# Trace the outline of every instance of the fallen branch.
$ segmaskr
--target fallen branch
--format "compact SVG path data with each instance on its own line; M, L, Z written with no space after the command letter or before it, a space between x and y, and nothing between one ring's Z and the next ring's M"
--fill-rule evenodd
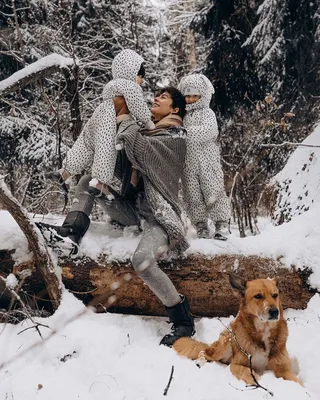
M53 310L56 310L60 303L61 297L61 284L55 272L55 266L48 251L42 235L38 231L33 221L29 217L27 212L13 196L7 187L4 181L4 177L0 175L0 203L13 217L26 237L30 249L33 255L33 259L36 269L40 274L43 280L52 303Z

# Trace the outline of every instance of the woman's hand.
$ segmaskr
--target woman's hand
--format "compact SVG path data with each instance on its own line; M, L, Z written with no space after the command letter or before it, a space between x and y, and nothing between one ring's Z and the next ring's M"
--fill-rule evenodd
M129 114L129 109L128 111L127 105L123 96L118 96L114 98L114 103L116 115L117 116L128 114Z

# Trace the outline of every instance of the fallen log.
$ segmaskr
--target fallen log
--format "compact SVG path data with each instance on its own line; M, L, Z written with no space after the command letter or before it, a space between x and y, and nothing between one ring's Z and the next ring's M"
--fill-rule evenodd
M255 256L221 255L210 258L205 258L199 254L181 259L160 262L160 266L172 280L179 291L188 297L194 315L210 317L236 315L238 308L238 301L229 286L228 273L236 269L238 274L248 279L263 278L277 278L284 308L304 309L315 291L308 284L308 278L312 271L307 268L303 270L298 269L293 266L287 267L277 260ZM62 279L66 288L86 304L91 306L98 312L117 312L135 314L164 316L166 314L163 306L150 290L133 271L130 261L122 262L108 261L102 256L98 261L84 257L76 259L65 258L59 261L62 269ZM38 273L30 262L14 266L13 271L18 277L26 276L22 289L29 293L34 293L36 298L46 299L45 288ZM0 255L0 273L8 273L12 265L10 252L2 251Z

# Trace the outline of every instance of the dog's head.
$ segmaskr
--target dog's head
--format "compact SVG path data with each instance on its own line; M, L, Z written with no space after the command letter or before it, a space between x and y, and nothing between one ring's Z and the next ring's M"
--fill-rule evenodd
M279 291L277 287L277 282L273 279L259 279L248 281L246 281L234 274L230 274L230 285L239 292L243 298L243 307L245 307L247 313L257 317L261 322L275 322L279 320L282 313L281 302L280 303Z

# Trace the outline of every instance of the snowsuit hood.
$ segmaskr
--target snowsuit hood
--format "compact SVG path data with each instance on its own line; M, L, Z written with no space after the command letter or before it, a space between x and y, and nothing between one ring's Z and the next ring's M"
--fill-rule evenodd
M213 85L207 77L202 74L192 74L182 78L179 85L179 89L184 96L188 95L188 88L196 89L202 97L199 100L191 104L187 104L186 109L188 111L204 108L209 108L211 99L215 91Z
M113 79L126 79L132 81L136 83L137 75L142 63L144 62L143 58L134 51L129 49L125 49L116 55L112 63L112 71Z

